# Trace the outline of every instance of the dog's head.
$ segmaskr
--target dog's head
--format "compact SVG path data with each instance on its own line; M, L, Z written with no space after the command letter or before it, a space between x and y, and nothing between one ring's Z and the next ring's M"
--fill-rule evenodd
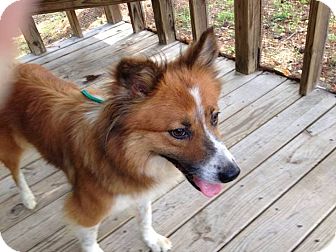
M125 136L127 143L123 148L132 150L132 158L136 159L138 154L142 156L159 156L170 162L184 174L193 186L209 197L217 194L220 190L220 183L225 183L234 180L239 174L240 170L233 157L221 140L217 129L219 109L217 104L220 92L220 84L216 77L216 71L213 65L218 53L216 39L212 29L208 29L201 37L198 42L189 47L186 52L173 62L163 65L155 63L149 59L122 59L116 67L114 74L116 85L112 86L113 99L121 100L113 106L118 109L114 116L120 118L113 126L112 133ZM163 169L161 166L156 169Z

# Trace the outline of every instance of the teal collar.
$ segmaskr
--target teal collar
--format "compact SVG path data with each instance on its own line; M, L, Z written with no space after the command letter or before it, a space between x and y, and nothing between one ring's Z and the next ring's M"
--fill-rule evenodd
M89 90L84 89L82 90L81 91L81 92L84 96L90 100L91 100L97 103L103 103L104 101L104 99L98 96L95 96L88 91Z

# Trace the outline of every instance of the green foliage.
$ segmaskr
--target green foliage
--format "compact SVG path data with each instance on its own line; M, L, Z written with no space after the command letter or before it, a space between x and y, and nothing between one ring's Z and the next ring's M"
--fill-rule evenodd
M277 22L278 21L283 21L287 19L288 19L294 15L294 10L291 4L292 3L286 2L282 2L278 0L274 2L275 7L276 11L276 12L273 17L273 21Z
M328 36L328 40L331 42L336 42L336 34L334 33L329 33Z
M190 11L188 6L184 6L183 8L180 8L176 14L177 15L177 19L181 21L184 26L189 27L191 26L191 24Z
M218 13L218 14L215 19L216 19L216 21L220 23L224 23L225 21L229 22L233 22L234 18L234 13L230 11L225 11L223 10L222 12Z

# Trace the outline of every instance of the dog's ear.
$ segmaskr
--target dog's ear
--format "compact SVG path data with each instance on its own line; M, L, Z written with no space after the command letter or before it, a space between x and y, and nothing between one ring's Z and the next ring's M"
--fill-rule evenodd
M134 98L139 97L144 97L148 95L155 87L162 75L162 69L160 66L149 59L145 59L123 58L115 68L114 75L119 85L123 86L127 91L130 96Z
M213 64L214 61L218 56L219 51L215 34L212 27L203 32L199 40L188 48L186 52L180 57L179 62L191 67L194 65L209 67Z

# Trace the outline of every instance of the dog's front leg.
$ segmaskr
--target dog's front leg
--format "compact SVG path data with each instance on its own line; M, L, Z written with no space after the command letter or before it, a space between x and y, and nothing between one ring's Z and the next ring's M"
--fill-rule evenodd
M82 252L104 252L99 246L97 242L97 237L99 224L95 226L91 227L86 227L78 226L74 227L75 234L77 237L80 243Z
M143 200L143 201L138 202L138 205L137 210L138 208L137 218L140 230L141 233L144 241L149 248L151 248L152 252L166 252L170 250L172 246L172 245L169 239L159 234L153 229L152 224L152 216L151 201L147 200Z

